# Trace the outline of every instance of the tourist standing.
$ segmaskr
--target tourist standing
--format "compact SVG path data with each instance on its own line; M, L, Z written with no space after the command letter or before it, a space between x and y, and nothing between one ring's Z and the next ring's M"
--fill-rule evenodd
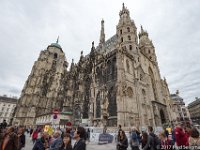
M25 128L22 127L18 128L18 132L19 144L19 149L22 150L25 148L25 143L26 139L25 141L24 129Z
M17 136L15 132L14 134L14 127L10 127L6 129L5 134L3 137L3 138L0 144L0 150L19 150L19 143L18 136Z
M139 140L141 139L138 138L137 129L136 127L133 127L131 133L130 139L130 143L132 150L139 150L139 146L140 142Z
M122 130L120 131L119 132L118 137L117 150L127 150L128 146L128 140L126 136L124 131Z
M63 135L63 141L62 146L58 149L61 150L72 150L71 138L70 134L66 133Z
M186 133L185 135L184 129L183 131L182 124L181 123L177 123L175 130L174 129L175 134L176 144L179 148L180 149L182 149L180 148L188 145L188 140L187 142L188 137Z
M32 150L49 150L49 143L48 145L49 141L49 136L47 132L43 132L45 133L42 133L41 138L36 141Z
M152 137L151 136L147 134L148 133L144 131L143 133L142 131L142 141L141 139L142 146L142 150L155 150L154 147L149 143L152 141Z
M160 148L158 149L165 150L173 150L174 146L173 148L173 144L172 140L171 140L167 137L166 133L163 133L163 132L159 134L160 142Z
M35 143L38 138L38 131L39 130L35 129L32 134L32 138L33 144Z
M189 138L189 146L193 147L198 146L200 146L200 139L199 135L200 135L198 130L196 128L192 128L191 130L191 134Z
M86 150L86 144L84 139L85 137L85 129L82 127L77 127L74 133L74 138L76 141L74 145L73 150Z
M148 126L148 130L150 138L150 142L151 148L152 146L154 150L160 149L157 147L160 145L160 141L158 137L153 131L153 127L152 126Z
M59 148L62 144L62 139L59 131L55 131L54 135L53 136L54 139L51 145L50 146L50 150L58 150Z

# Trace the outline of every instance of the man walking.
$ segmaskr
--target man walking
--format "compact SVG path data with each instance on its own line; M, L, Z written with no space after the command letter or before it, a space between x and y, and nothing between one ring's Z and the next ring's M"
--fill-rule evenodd
M82 127L77 127L74 133L74 138L76 141L74 145L73 150L86 150L86 143L85 142L87 141L84 140L85 136L86 133L84 128Z

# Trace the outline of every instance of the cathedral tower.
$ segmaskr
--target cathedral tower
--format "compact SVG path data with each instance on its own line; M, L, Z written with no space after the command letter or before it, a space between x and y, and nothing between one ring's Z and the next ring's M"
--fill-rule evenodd
M65 55L61 47L58 43L58 39L57 38L57 42L52 44L47 47L47 50L41 51L40 55L37 61L35 62L30 75L29 76L25 84L20 97L15 116L15 122L16 122L20 125L33 125L35 122L35 118L39 115L47 113L51 113L53 109L57 108L61 109L61 103L63 99L63 79L65 70L68 64L65 60Z
M123 49L126 49L130 54L137 53L137 29L133 20L132 21L130 17L129 10L124 6L124 2L122 8L122 9L119 14L120 18L117 27L117 35L119 46L120 47Z

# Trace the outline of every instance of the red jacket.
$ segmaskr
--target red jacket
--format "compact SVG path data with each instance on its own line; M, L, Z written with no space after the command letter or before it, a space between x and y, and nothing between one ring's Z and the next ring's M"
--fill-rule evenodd
M175 135L176 142L177 146L188 146L188 137L186 133L184 133L183 129L178 127L176 127L174 131Z
M34 131L32 135L33 140L34 139L37 139L38 137L38 132L36 131Z

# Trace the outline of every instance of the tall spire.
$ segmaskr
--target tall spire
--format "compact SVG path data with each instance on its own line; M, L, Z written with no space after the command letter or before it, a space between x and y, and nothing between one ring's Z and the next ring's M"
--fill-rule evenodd
M141 24L141 30L139 34L139 38L140 38L145 35L146 36L148 37L148 35L147 31L144 30Z
M125 14L127 14L129 17L129 9L128 11L127 6L126 8L123 2L122 7L122 9L119 14L120 16L120 17L124 15Z
M104 26L104 20L102 18L101 22L101 26L100 39L100 43L98 44L104 44L105 43L105 39Z
M59 35L56 41L57 45L59 42Z

